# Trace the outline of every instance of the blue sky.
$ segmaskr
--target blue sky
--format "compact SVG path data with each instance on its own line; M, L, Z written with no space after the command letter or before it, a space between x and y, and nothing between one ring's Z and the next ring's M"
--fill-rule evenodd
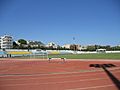
M15 40L22 38L29 40L39 40L45 43L51 42L51 41L61 45L71 43L75 43L83 45L93 44L108 45L116 45L120 44L120 0L0 0L0 36L6 34L12 35L13 36ZM73 37L75 37L75 40L73 40Z

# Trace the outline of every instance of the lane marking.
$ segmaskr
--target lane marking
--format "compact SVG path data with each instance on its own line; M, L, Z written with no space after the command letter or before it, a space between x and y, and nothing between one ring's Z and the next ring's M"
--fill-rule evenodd
M14 80L15 81L20 80L24 80L37 79L49 79L54 78L52 79L57 78L65 78L74 77L78 77L79 76L81 78L89 76L92 76L104 74L106 75L104 72L102 73L94 73L96 74L92 73L94 74L81 75L77 75L65 76L59 76L45 77L39 77L41 78L37 77L33 77L25 78L27 77L23 78L11 78L13 79L9 78L8 79L6 78L2 78L4 79L0 78L0 81L10 81ZM116 71L113 73L119 73L120 71Z
M81 73L82 74L89 73L93 72L91 73L95 72L93 73L99 73L97 72L101 73L105 70L96 70L98 71L94 70L88 71L88 70L83 72L83 70L79 71L81 70L74 72L51 72L46 74L42 73L38 73L28 74L0 74L0 77L4 77L13 76L11 77L18 76L37 76L50 75L58 75L71 74ZM119 70L119 68L115 69L110 70L112 71Z
M106 78L97 78L93 79L88 79L80 80L68 81L54 82L40 83L28 83L22 84L24 83L18 84L6 84L2 85L1 83L0 87L4 86L2 87L9 86L19 86L32 85L38 85L43 84L41 85L45 84L43 85L50 84L57 84L70 83L80 82L91 81L102 80L106 80ZM109 79L108 78L108 80L109 80Z
M65 89L68 90L82 90L91 89L95 89L102 88L111 87L116 86L112 84L108 84L108 85L97 86L89 87L81 88L69 89ZM103 89L101 89L101 90L102 90Z

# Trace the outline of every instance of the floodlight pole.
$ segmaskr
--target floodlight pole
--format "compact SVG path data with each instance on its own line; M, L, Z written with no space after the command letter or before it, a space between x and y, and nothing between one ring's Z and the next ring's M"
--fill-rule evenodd
M74 40L75 42L75 37L73 37L73 43L74 41L73 45L74 49L74 54L76 54L76 48L75 44Z

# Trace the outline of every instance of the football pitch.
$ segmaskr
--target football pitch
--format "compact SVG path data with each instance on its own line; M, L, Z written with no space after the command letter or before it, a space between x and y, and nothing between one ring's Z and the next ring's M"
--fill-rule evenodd
M44 58L60 58L73 59L120 59L120 53L98 53L94 54L59 54L44 56L45 57L41 56L33 56L21 57L17 57L18 58L37 58L35 59ZM15 57L15 58L16 58L16 57Z
M61 55L49 55L49 58L56 57L61 58L74 59L120 59L120 53L101 53L97 54L75 54Z

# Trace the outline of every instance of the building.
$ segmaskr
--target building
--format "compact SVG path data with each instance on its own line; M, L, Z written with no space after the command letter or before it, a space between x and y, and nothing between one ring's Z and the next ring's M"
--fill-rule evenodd
M59 46L53 42L51 42L47 44L46 47L48 47L57 48Z
M66 44L62 46L63 48L70 49L71 44Z
M86 50L87 48L87 46L81 46L80 50Z
M71 44L70 47L71 50L81 50L81 45L75 44Z
M96 49L96 52L101 53L105 53L106 51L106 49Z
M76 46L76 50L81 50L81 45L77 45L79 44L75 45Z
M27 45L29 45L31 47L35 47L44 46L42 47L46 46L40 41L35 41L29 40L28 42L27 40Z
M81 45L75 44L66 44L62 46L63 48L75 50L81 50Z
M9 49L13 47L13 40L12 36L8 35L3 35L5 36L1 36L0 39L0 45L1 49Z

